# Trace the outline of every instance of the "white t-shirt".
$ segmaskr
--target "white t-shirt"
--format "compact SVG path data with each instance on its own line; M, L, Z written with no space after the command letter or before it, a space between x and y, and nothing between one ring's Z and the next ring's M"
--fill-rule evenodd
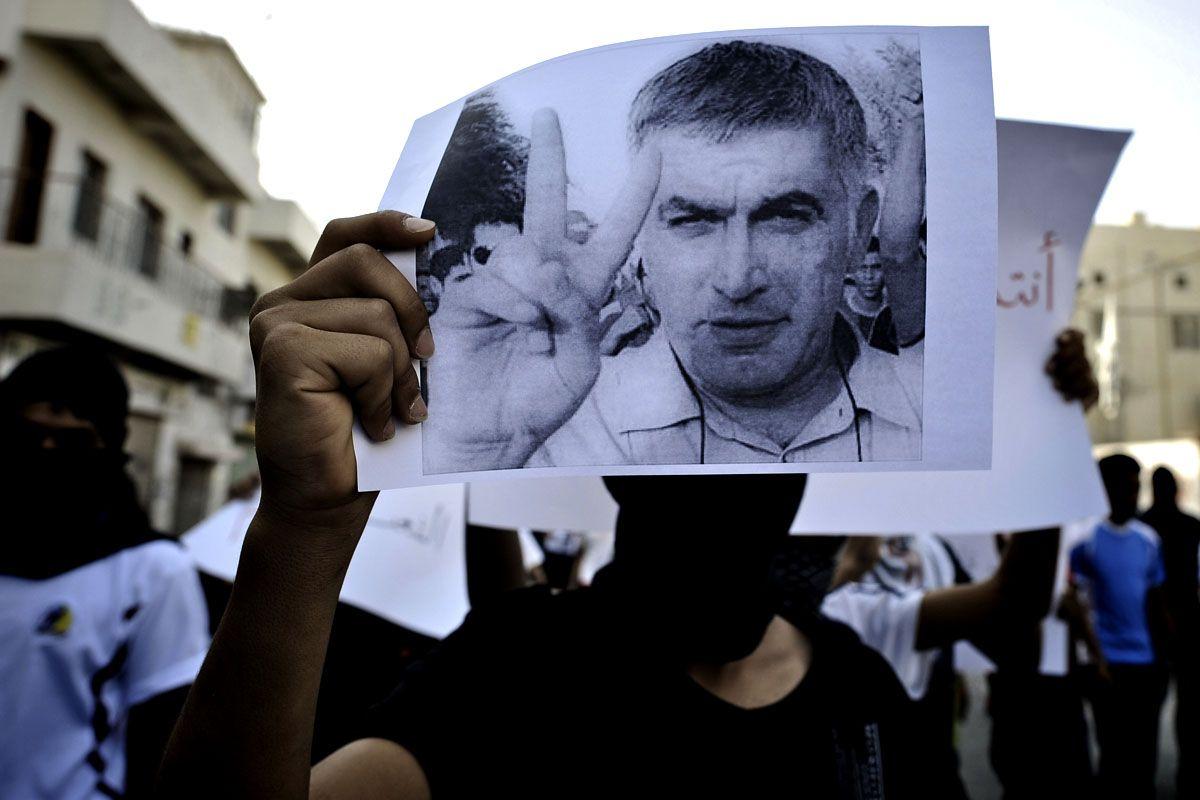
M125 728L129 709L155 696L193 682L209 644L207 609L197 575L185 550L170 541L154 541L117 552L105 558L40 581L0 575L0 761L0 798L52 798L62 800L111 798L125 786Z
M945 546L932 535L922 534L896 538L885 541L885 555L879 564L859 581L846 584L827 595L822 605L822 613L853 628L864 643L876 650L888 661L911 698L917 700L925 695L935 662L941 653L940 649L916 650L916 638L921 603L926 591L955 585L955 565ZM888 554L889 544L901 545L912 550L913 558L908 561Z

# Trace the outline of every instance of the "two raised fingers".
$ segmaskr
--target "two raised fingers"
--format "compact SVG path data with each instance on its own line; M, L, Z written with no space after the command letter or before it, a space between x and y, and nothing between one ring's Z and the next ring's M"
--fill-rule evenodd
M631 173L619 191L607 214L584 248L584 257L573 264L572 282L583 290L589 302L595 305L602 301L615 274L624 264L640 231L657 190L661 167L659 150L652 144L646 144L636 156ZM566 245L568 206L566 163L561 128L557 114L551 109L541 109L533 115L530 152L526 175L526 193L524 211L524 233L535 241L543 261L559 260Z

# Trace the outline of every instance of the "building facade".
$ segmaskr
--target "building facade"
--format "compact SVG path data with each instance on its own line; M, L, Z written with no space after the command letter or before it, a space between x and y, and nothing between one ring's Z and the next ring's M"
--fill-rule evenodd
M315 229L294 203L269 197L258 183L256 128L263 95L224 39L154 26L127 0L8 0L0 6L0 315L0 376L35 350L73 341L100 344L116 358L130 383L133 414L128 445L132 471L155 527L178 534L223 503L228 484L252 468L253 373L247 338L246 312L257 295L287 281L302 269L316 239Z
M1094 225L1082 254L1074 324L1086 332L1102 386L1102 401L1089 417L1090 431L1096 443L1195 440L1200 436L1200 228L1170 228L1151 224L1143 214L1137 214L1127 226Z

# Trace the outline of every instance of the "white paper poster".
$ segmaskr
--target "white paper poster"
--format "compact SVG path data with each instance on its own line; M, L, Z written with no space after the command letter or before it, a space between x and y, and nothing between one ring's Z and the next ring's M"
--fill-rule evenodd
M459 626L469 608L465 559L465 488L461 483L380 493L346 575L340 599L418 633L442 638ZM234 580L245 534L257 507L256 499L231 502L181 537L200 570L228 581Z
M568 478L547 478L473 483L468 486L468 520L471 524L508 529L528 528L545 531L560 529L575 531L614 531L617 506L599 477L572 477Z
M1001 120L998 124L1000 179L1000 257L996 295L997 306L993 462L989 471L858 476L813 475L792 531L824 533L992 532L1036 529L1108 511L1081 407L1063 402L1043 370L1056 334L1068 324L1073 305L1078 261L1091 219L1129 133Z
M612 474L907 471L987 468L990 464L996 245L995 130L987 31L983 28L867 27L763 30L701 34L625 43L561 57L524 70L416 122L380 206L425 214L440 225L429 247L393 257L430 309L437 352L422 368L431 419L377 445L356 434L360 489L377 489L460 480ZM883 308L879 290L854 277L873 263L898 264L921 285L906 303L895 285L887 302L896 317L879 329L889 348L867 347L876 330L856 320ZM901 347L924 332L922 347Z

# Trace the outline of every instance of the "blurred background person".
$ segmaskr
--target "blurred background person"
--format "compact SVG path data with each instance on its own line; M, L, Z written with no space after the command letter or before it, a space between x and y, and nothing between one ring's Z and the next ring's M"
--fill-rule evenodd
M123 377L111 361L96 351L75 347L40 352L20 363L0 385L0 499L6 518L0 553L0 746L0 798L102 798L146 796L189 687L205 655L209 640L206 607L194 567L182 548L152 531L124 466L129 394Z
M915 734L927 759L930 795L942 798L967 797L954 744L957 696L952 646L959 641L971 641L997 665L1023 674L1036 673L1039 656L1039 625L1050 609L1058 551L1058 530L1016 534L994 575L974 583L947 542L930 534L895 537L851 537L841 552L832 591L821 606L824 614L849 625L890 663L914 703ZM1054 352L1046 364L1046 373L1065 401L1095 402L1096 384L1078 332L1069 330L1056 337Z
M1070 552L1071 592L1091 609L1106 671L1099 673L1090 697L1100 749L1098 787L1103 797L1129 799L1154 797L1160 715L1167 688L1167 674L1163 659L1163 642L1168 620L1162 587L1165 577L1157 533L1136 518L1140 468L1138 461L1122 453L1100 459L1099 467L1111 509L1109 517L1097 524L1085 540L1075 545Z
M1175 731L1178 754L1176 787L1179 798L1200 796L1195 759L1200 756L1200 707L1200 685L1200 597L1198 593L1198 552L1200 548L1200 520L1178 508L1178 485L1174 474L1169 468L1159 466L1152 474L1153 504L1140 518L1159 534L1165 574L1165 600L1172 624L1168 644L1168 655L1172 663L1176 692Z

